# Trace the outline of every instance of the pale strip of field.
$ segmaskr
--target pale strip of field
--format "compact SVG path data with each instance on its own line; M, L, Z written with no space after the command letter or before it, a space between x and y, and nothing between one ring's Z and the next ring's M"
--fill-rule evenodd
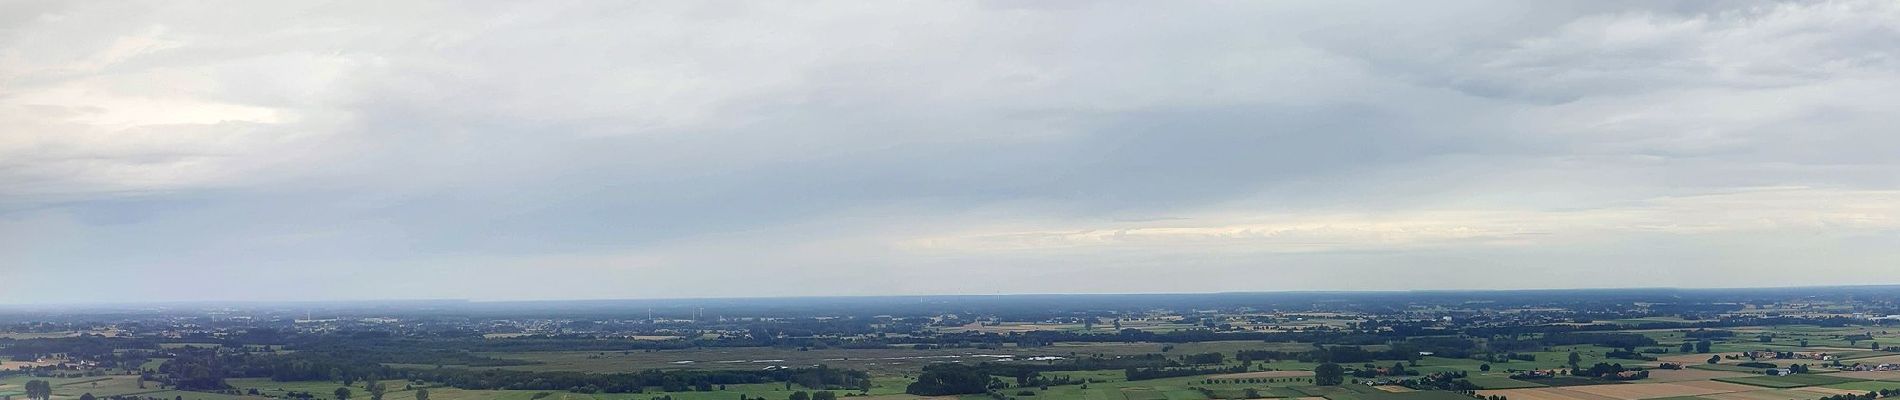
M1698 396L1713 400L1810 400L1817 399L1827 396L1818 393L1793 391L1789 390L1758 390L1754 391L1724 393Z
M1841 372L1829 375L1840 377L1859 379L1890 381L1900 381L1900 371L1850 371L1846 372Z
M1830 388L1815 386L1810 387L1805 387L1792 389L1792 390L1810 392L1816 393L1824 396L1841 395L1861 395L1867 392L1863 391L1844 389Z
M1673 370L1657 369L1652 369L1646 382L1665 383L1691 381L1700 381L1718 378L1752 376L1757 375L1743 372L1690 369Z
M1718 392L1733 392L1759 390L1762 388L1756 386L1714 381L1687 381L1672 383L1676 385L1688 386Z
M1413 392L1417 390L1409 388L1403 386L1391 385L1382 385L1378 386L1373 386L1380 390L1392 393L1400 393Z
M1513 400L1621 400L1616 398L1569 390L1548 387L1543 388L1508 389L1498 390L1479 390L1479 394L1485 396L1500 395Z
M1310 377L1314 375L1312 371L1258 371L1254 372L1235 373L1215 375L1208 377L1214 379L1241 379L1264 378Z
M1589 385L1564 387L1563 389L1593 394L1617 399L1630 400L1687 396L1758 390L1761 388L1749 386L1706 381L1694 381L1690 382Z

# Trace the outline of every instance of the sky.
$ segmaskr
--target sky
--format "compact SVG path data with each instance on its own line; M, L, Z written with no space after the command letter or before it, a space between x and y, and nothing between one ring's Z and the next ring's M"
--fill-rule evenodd
M1097 2L1093 1L598 1L92 2L0 1L0 303L398 299L512 300L866 295L1763 286L1900 283L1900 56L1900 2L1432 1Z

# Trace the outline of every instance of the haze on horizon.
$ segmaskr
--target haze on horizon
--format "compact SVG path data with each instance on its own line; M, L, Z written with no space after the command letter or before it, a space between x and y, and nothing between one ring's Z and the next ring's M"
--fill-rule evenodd
M1900 67L1900 2L1701 2L1592 0L1563 2L574 2L0 2L0 304L120 301L424 299L583 299L864 295L1847 285L1900 283Z

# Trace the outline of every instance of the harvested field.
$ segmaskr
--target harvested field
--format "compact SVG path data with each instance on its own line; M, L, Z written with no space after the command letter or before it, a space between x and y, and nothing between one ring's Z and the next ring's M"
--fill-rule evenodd
M1375 386L1377 389L1388 392L1395 393L1401 393L1412 392L1416 391L1416 390L1402 386L1392 385L1382 385L1380 386Z
M1216 379L1240 379L1263 378L1312 377L1314 372L1308 371L1258 371L1256 372L1251 372L1224 374L1208 376L1209 378Z
M1675 384L1725 392L1729 392L1753 390L1760 390L1757 388L1745 385L1713 381L1690 381L1686 382L1676 382Z
M1686 396L1698 396L1711 394L1758 390L1759 388L1743 385L1706 381L1694 381L1692 382L1620 384L1578 386L1567 387L1563 389L1588 393L1613 398L1628 400Z
M1575 391L1562 388L1529 388L1525 389L1483 390L1477 391L1482 396L1501 395L1513 400L1622 400L1616 398Z
M1718 378L1752 376L1753 374L1731 371L1721 371L1694 369L1668 370L1659 369L1649 370L1650 374L1648 379L1643 381L1647 382L1664 383L1690 381L1700 381Z
M1704 395L1699 397L1714 400L1809 400L1818 399L1827 395L1817 393L1789 390L1757 390L1753 391L1738 392Z

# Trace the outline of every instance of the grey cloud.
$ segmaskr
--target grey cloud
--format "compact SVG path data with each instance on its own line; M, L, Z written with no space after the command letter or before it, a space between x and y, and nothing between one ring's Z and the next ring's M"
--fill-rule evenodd
M1894 189L1892 117L1892 5L1878 2L1809 3L1583 2L1533 4L1473 1L1420 5L1398 2L1207 4L1162 7L1141 3L479 3L132 5L9 3L0 31L0 124L19 128L0 135L0 251L21 264L1 267L45 281L105 277L103 288L155 297L184 296L148 286L285 276L317 280L379 274L407 282L466 271L463 284L432 287L376 283L337 291L219 287L228 298L562 297L554 292L499 292L520 280L599 275L597 282L560 281L579 297L716 296L669 283L799 271L799 281L849 294L980 291L1150 291L1392 287L1409 281L1482 288L1532 284L1518 279L1417 281L1506 265L1567 271L1595 261L1653 268L1671 262L1687 276L1738 261L1732 256L1652 247L1657 240L1709 252L1776 241L1776 232L1646 233L1630 238L1600 237L1578 225L1490 227L1580 241L1543 250L1451 242L1421 248L1347 234L1331 253L1202 252L1196 247L927 252L907 245L932 238L1074 231L1107 223L1134 230L1229 225L1273 215L1347 227L1368 213L1418 221L1449 214L1466 220L1418 222L1448 231L1508 214L1550 219L1577 210L1637 210L1660 199L1768 186L1804 188L1816 216L1851 212L1828 196ZM1866 255L1891 229L1868 223L1801 244L1835 262ZM932 287L878 285L957 269L1065 278L1008 282L939 282ZM1275 278L1235 279L1210 288L1172 277L1182 271L1244 275L1259 266ZM1341 284L1297 270L1316 266L1387 278ZM81 300L68 293L0 293L0 301ZM826 294L793 287L745 294ZM1622 285L1577 275L1576 285ZM1864 260L1841 263L1843 272L1870 268Z

